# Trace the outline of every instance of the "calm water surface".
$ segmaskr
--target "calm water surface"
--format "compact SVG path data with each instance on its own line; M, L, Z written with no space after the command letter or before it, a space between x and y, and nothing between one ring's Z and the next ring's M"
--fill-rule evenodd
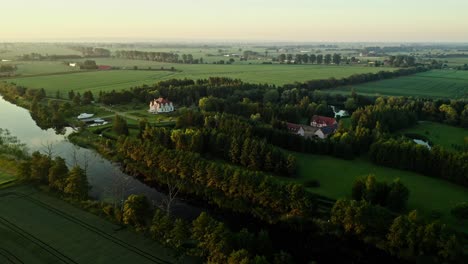
M22 142L26 144L30 152L39 151L43 153L47 152L47 146L52 146L53 154L63 157L70 167L77 163L81 166L87 168L88 181L92 187L89 194L93 198L110 202L117 201L125 198L131 194L145 194L154 205L160 205L166 195L144 184L138 180L122 172L117 165L110 162L102 157L95 151L78 147L67 140L67 136L74 131L70 128L67 128L64 135L57 135L54 129L43 130L37 126L35 122L30 115L29 111L6 101L0 95L0 128L7 129ZM175 215L190 217L197 216L200 210L194 207L179 201L173 207Z

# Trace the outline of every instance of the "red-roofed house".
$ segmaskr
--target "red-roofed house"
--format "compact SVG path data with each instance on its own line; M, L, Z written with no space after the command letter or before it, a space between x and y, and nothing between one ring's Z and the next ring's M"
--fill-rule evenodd
M291 123L287 123L287 127L288 129L291 133L299 135L304 136L304 134L305 130L304 130L303 126L296 124Z
M324 139L325 138L329 136L331 134L335 132L338 127L338 123L337 123L336 119L322 116L314 115L311 120L311 126L317 128L319 128L318 129L315 134L316 135L320 138Z
M317 128L333 126L337 125L337 123L336 119L328 117L322 116L314 115L311 120L311 124L309 124L313 127L317 127Z

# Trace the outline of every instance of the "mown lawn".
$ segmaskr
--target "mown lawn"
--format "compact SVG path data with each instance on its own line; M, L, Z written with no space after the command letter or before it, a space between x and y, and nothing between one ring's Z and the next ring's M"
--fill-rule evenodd
M377 96L383 95L388 96L410 96L424 98L448 98L457 99L468 98L468 71L442 70L433 70L428 72L420 73L414 75L391 79L338 88L326 90L325 92L345 94L349 94L353 87L359 94Z
M409 188L410 194L408 205L408 209L416 209L429 216L437 214L441 214L441 220L461 230L468 232L468 221L461 223L451 216L450 211L456 204L468 201L468 189L451 183L446 181L424 176L419 174L378 166L373 164L362 158L349 161L326 156L303 154L296 153L298 161L299 171L297 181L302 183L314 179L319 181L321 187L313 188L309 188L310 191L335 199L344 198L350 198L352 185L356 178L372 174L376 176L377 180L390 182L399 177L403 184Z
M463 146L465 143L465 138L468 138L468 129L457 127L452 126L445 124L433 122L425 121L420 121L418 124L410 128L399 131L397 132L403 135L408 133L417 134L425 137L429 139L433 145L439 145L448 149L455 150L458 148L455 146Z
M170 256L171 252L155 242L129 230L122 228L96 216L76 208L62 201L44 194L29 186L17 186L0 190L0 237L0 248L4 249L22 261L21 263L62 263L59 259L65 259L69 263L110 263L114 264L123 263L174 263L174 259Z

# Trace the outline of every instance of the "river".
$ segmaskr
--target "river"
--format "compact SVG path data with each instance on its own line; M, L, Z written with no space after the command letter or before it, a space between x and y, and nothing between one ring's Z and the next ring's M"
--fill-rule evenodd
M52 152L54 156L62 156L66 161L68 166L72 166L76 164L86 168L88 179L91 186L89 194L93 199L110 202L124 200L129 194L142 194L146 196L153 205L160 205L166 196L162 193L146 185L133 177L122 172L117 164L112 163L101 156L93 150L78 147L67 140L67 136L74 131L70 128L66 128L64 135L56 134L54 129L43 130L36 125L28 110L15 105L5 100L0 95L0 128L7 129L22 142L26 144L30 153L36 150L46 154L48 150L48 146L52 146ZM172 208L173 214L180 217L189 218L196 217L201 210L178 200Z

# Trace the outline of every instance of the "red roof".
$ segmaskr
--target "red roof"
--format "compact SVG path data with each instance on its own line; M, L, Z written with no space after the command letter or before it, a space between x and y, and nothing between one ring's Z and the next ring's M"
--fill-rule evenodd
M168 100L161 97L155 100L157 102L155 103L164 104L168 104L172 102Z
M300 130L301 126L297 124L289 123L287 123L287 126L288 130L292 131L290 132L294 132L296 133Z
M314 115L312 118L311 122L315 122L315 123L328 126L332 126L338 123L337 122L334 118L333 118L322 116Z
M108 65L99 65L98 68L100 70L110 70L112 67Z

